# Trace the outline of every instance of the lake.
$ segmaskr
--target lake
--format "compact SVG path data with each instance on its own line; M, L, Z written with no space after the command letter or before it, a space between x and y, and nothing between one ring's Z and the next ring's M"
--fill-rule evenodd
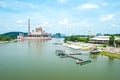
M120 78L120 59L115 59L100 55L90 55L90 53L88 51L76 50L66 47L62 45L56 45L53 43L57 42L61 42L64 40L62 39L57 39L53 38L52 40L46 41L27 41L8 43L0 44L0 80L119 80ZM76 60L69 58L61 58L55 55L55 50L57 50L58 49L63 49L70 53L80 52L83 55L76 55L76 57L78 57L84 60L92 60L92 62L88 64L82 65L76 64Z

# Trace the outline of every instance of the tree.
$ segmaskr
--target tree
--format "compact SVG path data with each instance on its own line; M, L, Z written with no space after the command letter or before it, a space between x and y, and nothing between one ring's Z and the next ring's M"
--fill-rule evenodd
M119 47L120 45L120 40L116 40L116 46Z
M114 44L114 40L115 40L114 36L111 36L109 39L109 45L113 46Z
M64 39L64 42L71 41L76 42L77 41L84 42L88 42L88 38L76 36L77 35L71 35L73 36L69 36Z

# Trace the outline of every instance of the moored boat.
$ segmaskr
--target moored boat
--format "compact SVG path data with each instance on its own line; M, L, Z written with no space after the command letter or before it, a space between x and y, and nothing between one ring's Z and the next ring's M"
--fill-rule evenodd
M76 60L76 64L78 64L82 65L87 64L93 62L91 60L79 61L81 60Z
M65 54L65 50L56 50L55 52L57 55L58 56L66 57L68 55Z
M92 54L96 54L100 52L99 50L95 49L94 49L89 52Z

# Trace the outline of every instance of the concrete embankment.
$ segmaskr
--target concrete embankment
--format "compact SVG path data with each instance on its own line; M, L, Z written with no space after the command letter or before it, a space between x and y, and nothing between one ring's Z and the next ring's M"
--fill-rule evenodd
M70 44L64 43L63 45L70 48L77 49L86 50L90 50L90 47L94 46L93 45L85 43L75 42L74 42Z
M80 49L82 47L74 45L69 44L71 45L67 44L64 43L63 45L70 48L76 49Z

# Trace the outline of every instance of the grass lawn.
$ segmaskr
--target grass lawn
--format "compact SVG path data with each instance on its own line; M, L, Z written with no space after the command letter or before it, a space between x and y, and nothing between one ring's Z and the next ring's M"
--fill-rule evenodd
M108 52L102 51L99 53L102 55L108 56L113 58L117 58L120 59L120 54Z

